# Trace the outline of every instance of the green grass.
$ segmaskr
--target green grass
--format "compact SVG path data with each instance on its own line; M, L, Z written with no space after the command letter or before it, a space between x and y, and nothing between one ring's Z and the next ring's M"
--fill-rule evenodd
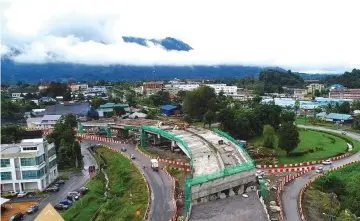
M96 220L104 221L111 220L143 220L149 198L146 189L146 184L142 177L142 176L138 169L134 166L132 162L118 153L114 153L106 148L102 147L95 151L103 156L107 163L107 173L110 181L109 186L108 198L107 202L103 204L97 215ZM136 211L140 211L140 216L136 216ZM132 197L130 200L130 193Z
M90 191L85 195L71 207L62 214L62 216L66 221L87 220L91 220L91 219L95 213L105 201L104 197L105 187L105 179L103 173L99 173L86 185Z
M129 159L104 147L101 147L95 150L94 156L98 162L107 163L107 167L106 172L109 179L108 201L104 200L105 184L106 180L101 172L86 185L90 190L88 194L87 194L78 201L68 210L62 214L64 219L73 221L78 220L90 220L93 218L100 221L115 220L132 220L139 221L143 219L149 198L146 189L146 185L139 171L132 163ZM140 216L136 216L136 211L140 211ZM132 195L132 199L130 199L130 192Z
M261 152L276 152L279 156L278 160L280 164L298 163L303 162L313 161L326 159L335 156L339 155L346 152L347 146L346 141L341 137L330 134L312 130L306 130L299 129L300 142L297 148L293 151L294 153L298 152L311 151L311 152L304 155L295 157L293 156L287 156L285 151L281 150L277 148L273 149L261 148ZM249 144L257 147L261 147L263 143L263 137L256 137L248 142ZM275 142L275 148L277 145L277 138Z

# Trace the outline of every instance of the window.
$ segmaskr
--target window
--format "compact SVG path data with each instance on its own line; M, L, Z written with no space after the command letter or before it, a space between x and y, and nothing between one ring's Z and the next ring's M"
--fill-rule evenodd
M37 179L41 177L45 174L45 168L43 168L39 170L34 170L22 171L23 180L24 179Z
M54 146L53 149L52 147L49 151L48 149L48 156L49 158L54 155L56 154L56 150Z
M45 160L45 154L42 155L37 157L36 158L36 163L37 165L41 165Z
M49 168L51 168L55 166L56 166L57 162L55 158L54 160L50 161L49 164Z
M37 147L23 147L23 151L30 151L37 150Z
M36 164L36 159L34 158L21 158L21 166L35 166Z
M12 179L11 172L1 172L1 180L11 180Z
M1 167L10 167L10 159L1 159Z

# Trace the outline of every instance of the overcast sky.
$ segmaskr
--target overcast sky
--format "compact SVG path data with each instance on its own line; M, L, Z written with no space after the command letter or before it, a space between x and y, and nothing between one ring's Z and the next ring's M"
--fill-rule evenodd
M12 56L13 61L30 63L57 62L71 62L87 64L124 64L147 65L157 64L178 65L195 65L200 64L209 65L230 64L272 66L277 66L295 71L312 72L341 72L355 68L360 68L360 38L359 1L355 0L270 0L233 0L124 0L46 0L42 1L30 0L0 0L2 37L1 48L1 55L9 54L9 48L15 47L22 51L20 55ZM160 46L150 45L146 47L122 42L122 36L130 36L148 38L158 38L173 37L190 45L194 50L187 52L166 51Z

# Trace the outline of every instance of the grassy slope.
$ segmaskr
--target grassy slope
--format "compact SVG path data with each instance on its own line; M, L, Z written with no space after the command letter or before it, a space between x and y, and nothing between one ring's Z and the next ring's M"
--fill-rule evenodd
M279 158L279 163L284 164L290 163L294 163L318 160L324 159L333 156L338 155L346 151L346 142L342 139L338 137L328 134L316 131L309 130L305 131L303 130L299 130L300 138L300 142L298 146L293 152L299 152L304 151L318 147L322 148L322 150L317 151L305 155L300 157L290 157L286 156L285 152L276 148L275 147L275 152L279 153L280 157ZM262 146L263 141L263 137L257 137L248 142L253 146L258 147ZM335 143L332 143L330 137L335 140ZM277 139L274 145L277 146Z
M97 220L142 220L147 206L148 198L145 183L140 173L131 161L119 154L109 150L106 148L102 147L98 149L97 148L95 158L102 163L106 160L107 166L107 173L110 181L109 184L108 200L106 203L104 198L105 186L105 179L103 174L99 173L96 178L92 179L87 186L91 191L79 201L63 214L64 220L90 220L98 210ZM135 214L138 209L140 212L140 216L136 216ZM131 204L129 197L131 192L132 196L132 202Z
M82 197L81 200L76 203L65 212L62 215L63 217L66 221L71 220L75 221L78 220L90 220L91 218L99 208L105 201L104 199L105 183L105 179L103 173L97 173L99 174L95 177L86 185L89 189L89 193Z

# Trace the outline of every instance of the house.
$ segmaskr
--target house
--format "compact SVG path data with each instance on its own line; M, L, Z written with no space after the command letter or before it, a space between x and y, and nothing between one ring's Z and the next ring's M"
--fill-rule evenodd
M158 82L144 82L143 84L142 91L143 89L142 93L145 93L149 95L154 94L162 90L163 90L164 86L164 82L160 81Z
M14 99L22 99L25 95L30 94L37 94L39 93L36 88L15 88L17 89L13 89L9 91L11 93L11 97Z
M42 117L29 118L26 120L27 124L27 128L30 129L50 129L54 128L55 124L59 121L62 116L63 115L45 115Z
M39 91L44 90L50 87L50 83L43 83L39 85L38 88Z
M307 89L291 89L290 91L290 95L295 98L300 100L304 99L304 98L307 93Z
M328 121L333 122L350 123L353 121L353 117L351 115L345 114L331 113L327 115L325 120Z
M170 116L181 114L181 110L179 106L169 105L165 105L161 107L160 106L160 111L163 115Z
M130 119L134 119L143 118L143 119L147 117L147 114L140 112L137 112L133 113L128 116Z
M82 83L84 84L80 83L72 83L68 85L70 88L72 92L81 91L87 91L88 89L88 84Z
M317 119L318 118L325 120L327 116L327 113L325 112L321 112L315 115Z
M39 102L55 102L56 100L50 97L41 97L39 100Z
M1 170L1 188L2 192L6 192L11 191L16 192L20 192L27 191L25 192L44 191L58 176L58 170L57 166L55 145L53 144L47 143L46 139L42 138L35 139L25 139L17 144L0 144Z
M124 108L125 112L129 107L129 105L127 104L119 104L111 103L107 103L103 105L102 106L101 104L99 109L103 111L104 113L109 112L113 112L115 108L120 107L120 108Z

